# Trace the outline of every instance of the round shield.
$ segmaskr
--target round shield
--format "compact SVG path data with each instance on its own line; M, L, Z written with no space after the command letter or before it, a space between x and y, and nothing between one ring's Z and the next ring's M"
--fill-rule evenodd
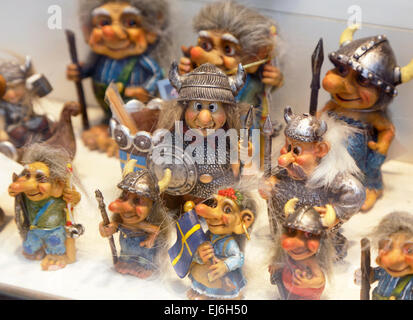
M194 187L197 181L198 175L195 163L193 159L181 149L177 147L173 148L173 144L160 144L152 149L150 153L148 153L147 160L147 168L156 176L158 180L162 179L164 174L164 170L168 168L171 170L172 174L171 180L165 192L171 195L184 195L189 193Z

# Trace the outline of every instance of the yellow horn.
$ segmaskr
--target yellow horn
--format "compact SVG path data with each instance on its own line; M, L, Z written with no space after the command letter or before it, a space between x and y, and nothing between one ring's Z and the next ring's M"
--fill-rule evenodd
M326 212L324 216L321 220L322 220L322 223L325 227L330 228L335 225L336 219L336 214L334 209L331 205L327 204L326 207Z
M289 214L294 213L296 204L300 200L297 198L293 198L289 200L288 200L284 207L284 208L285 217L287 217Z
M360 25L358 24L353 24L353 25L347 28L342 32L339 43L340 45L340 46L344 43L348 41L352 41L353 39L353 35L357 29L358 30L360 27Z
M158 182L158 185L160 193L161 193L166 189L169 184L171 180L171 170L168 168L164 170L164 175L162 179Z
M130 159L126 164L122 173L122 177L125 178L127 174L128 174L134 171L135 163L136 165L137 161L136 159Z
M412 59L409 64L401 68L401 79L402 83L405 83L413 79L413 59Z

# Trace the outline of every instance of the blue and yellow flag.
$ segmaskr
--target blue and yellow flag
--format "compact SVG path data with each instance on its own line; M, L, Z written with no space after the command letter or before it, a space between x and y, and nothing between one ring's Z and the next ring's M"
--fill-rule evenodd
M177 236L176 242L168 251L171 261L175 271L180 278L184 278L188 272L194 255L200 245L208 240L208 239L202 229L197 215L193 209L191 211L184 213L180 219L176 222Z

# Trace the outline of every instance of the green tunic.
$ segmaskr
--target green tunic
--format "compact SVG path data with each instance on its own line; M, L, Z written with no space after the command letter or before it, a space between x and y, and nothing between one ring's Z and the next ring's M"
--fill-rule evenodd
M28 211L30 224L32 224L39 210L50 200L55 200L47 209L42 215L38 221L36 227L40 229L52 229L56 228L60 226L64 226L66 221L66 213L64 209L66 208L66 202L62 198L58 198L50 197L44 200L39 201L35 201L29 200L24 194L23 198Z

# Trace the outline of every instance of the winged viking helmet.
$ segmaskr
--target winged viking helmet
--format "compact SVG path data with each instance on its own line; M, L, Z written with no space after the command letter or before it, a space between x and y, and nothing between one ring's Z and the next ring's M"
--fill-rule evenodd
M214 65L207 63L202 65L185 75L179 75L177 62L174 62L171 66L169 73L169 79L171 83L177 90L179 95L178 101L204 100L221 102L229 104L235 104L236 102L235 97L244 85L246 77L246 73L241 64L238 67L237 75L232 76L228 76L217 67Z

